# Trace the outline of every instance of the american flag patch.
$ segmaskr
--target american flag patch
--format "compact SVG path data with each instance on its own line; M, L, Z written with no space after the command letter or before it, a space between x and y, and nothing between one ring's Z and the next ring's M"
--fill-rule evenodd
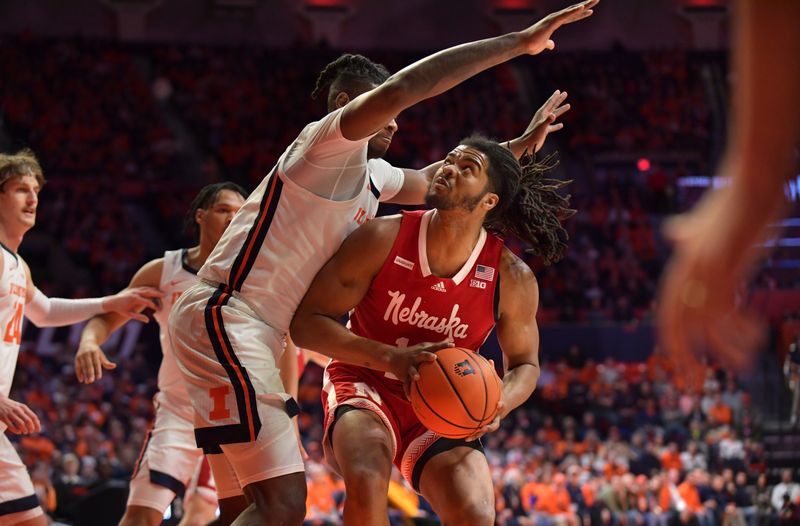
M482 279L488 281L493 281L495 272L495 269L491 267L480 265L476 265L475 278Z

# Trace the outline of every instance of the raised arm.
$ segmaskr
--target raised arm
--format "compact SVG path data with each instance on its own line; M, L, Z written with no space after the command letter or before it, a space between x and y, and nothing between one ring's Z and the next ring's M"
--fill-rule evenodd
M116 368L116 364L107 359L100 346L105 343L111 334L127 322L129 317L117 312L108 312L93 316L86 325L82 332L78 350L75 357L75 371L78 381L82 383L91 383L102 378L103 369L112 370ZM159 286L163 265L163 257L146 263L132 278L128 288L133 289L144 287L155 289Z
M496 327L498 340L506 361L507 371L503 379L503 392L497 418L470 439L475 439L486 433L495 431L499 427L499 423L509 412L523 403L530 397L534 390L540 374L539 359L539 334L536 314L538 309L539 295L538 284L530 268L506 248L503 255L500 273L500 290L499 319Z
M357 305L365 295L390 251L400 225L400 216L392 216L373 220L360 227L347 238L338 251L318 273L297 310L293 319L290 330L293 339L298 346L318 352L340 361L392 373L402 380L416 375L416 370L409 371L418 361L436 359L430 351L447 346L449 344L424 344L403 349L358 336L343 326L338 320Z
M556 90L546 102L537 110L523 134L516 138L501 142L505 146L511 150L518 159L526 152L535 153L541 149L548 134L563 128L563 124L555 121L570 109L570 105L566 103L567 93ZM431 180L443 161L438 161L420 170L410 169L403 169L404 175L403 185L400 191L387 202L404 205L416 205L423 204Z
M600 0L588 0L549 15L525 30L453 47L425 58L405 68L392 76L379 87L361 95L345 106L341 123L342 135L351 140L357 140L373 135L405 109L421 101L444 92L478 73L523 54L535 55L547 49L553 49L555 44L551 39L553 32L561 26L588 17L593 13L591 9Z

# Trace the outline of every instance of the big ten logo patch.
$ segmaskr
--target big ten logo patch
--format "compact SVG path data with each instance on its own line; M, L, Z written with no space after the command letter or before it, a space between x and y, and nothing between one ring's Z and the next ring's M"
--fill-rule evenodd
M469 375L475 374L474 369L467 359L463 361L455 364L454 366L454 370L457 375L463 377Z
M487 284L486 282L475 279L470 279L470 281L469 286L475 288L481 289L485 289L487 288Z

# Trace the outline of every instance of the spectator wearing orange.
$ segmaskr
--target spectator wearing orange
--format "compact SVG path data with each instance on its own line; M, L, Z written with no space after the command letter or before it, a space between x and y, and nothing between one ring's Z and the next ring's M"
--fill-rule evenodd
M663 469L668 470L675 469L679 471L683 470L683 465L677 443L674 442L670 442L665 450L661 453L660 459Z

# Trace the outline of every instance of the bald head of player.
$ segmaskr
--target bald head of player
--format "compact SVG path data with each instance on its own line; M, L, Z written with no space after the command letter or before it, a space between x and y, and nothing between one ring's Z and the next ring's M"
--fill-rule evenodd
M566 247L567 234L560 222L576 212L569 208L569 196L561 196L557 190L570 183L544 177L555 164L546 162L536 163L527 155L519 162L511 151L496 142L480 136L472 136L465 139L447 155L432 179L426 197L426 204L453 218L461 216L467 220L502 234L509 233L531 245L529 251L541 257L546 264L560 260Z
M326 65L318 77L311 97L315 99L328 87L327 107L328 113L342 107L350 101L363 93L373 89L386 81L390 75L389 71L382 65L373 62L361 55L353 54L345 54ZM369 140L367 154L369 159L381 158L387 151L398 128L396 120L392 119L385 127Z

